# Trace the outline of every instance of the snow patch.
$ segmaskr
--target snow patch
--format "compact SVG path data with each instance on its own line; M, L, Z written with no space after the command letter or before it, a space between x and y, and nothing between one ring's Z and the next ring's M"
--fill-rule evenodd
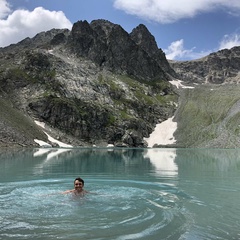
M168 82L170 82L170 83L178 88L188 88L192 89L195 87L189 86L185 86L181 83L184 81L178 80L173 80Z
M55 139L45 132L44 133L48 136L48 140L53 143L55 143L59 145L59 147L70 148L74 147L72 145L66 144L62 142Z
M67 148L71 148L74 146L67 144L66 144L62 142L55 139L45 132L43 131L47 136L49 141L56 144L60 147ZM35 139L33 140L42 147L52 147L51 145L41 140ZM45 123L41 122L35 120L35 123L42 128L45 129Z
M144 140L148 143L148 147L153 147L155 144L160 145L167 145L175 143L176 141L173 135L174 133L177 129L177 122L174 122L172 117L161 123L156 125L156 126L153 132L151 133L149 138L144 138Z
M35 139L33 140L42 147L53 147L51 145L41 140Z
M39 126L43 128L45 128L45 123L44 122L36 121L37 120L33 121Z

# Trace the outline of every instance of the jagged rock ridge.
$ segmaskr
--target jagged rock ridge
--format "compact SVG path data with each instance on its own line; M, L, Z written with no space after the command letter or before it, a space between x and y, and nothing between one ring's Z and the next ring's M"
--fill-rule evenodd
M74 24L71 31L54 29L50 31L37 34L33 39L27 38L19 43L0 50L1 61L0 76L0 83L1 97L6 100L10 100L13 107L19 110L29 118L45 123L52 133L58 138L77 145L92 144L112 144L119 146L147 146L142 137L147 137L157 123L168 118L176 109L176 96L167 80L170 79L170 73L164 71L161 67L161 62L157 61L151 57L151 48L146 49L143 43L139 44L134 41L131 35L124 30L120 26L104 20L96 20L91 23L80 21ZM169 64L162 53L163 67ZM25 136L22 144L30 145ZM146 40L153 37L148 33ZM8 124L15 124L13 118ZM36 138L43 137L36 132ZM138 34L143 35L141 27ZM152 48L157 48L155 43Z
M153 36L147 31L147 35L145 28L141 27L134 30L133 33L129 34L119 25L110 22L105 20L95 20L90 24L86 21L80 21L74 24L69 39L68 43L72 51L73 52L82 57L86 57L96 63L101 67L103 66L117 73L123 74L122 73L142 79L147 80L157 79L168 80L169 78L166 73L162 68L161 65L167 65L168 63L164 55L161 56L161 61L156 61L152 57L157 47ZM137 43L134 32L138 32L139 34L146 36L143 42L147 43L145 45ZM149 40L149 38L151 43L147 48L145 47Z

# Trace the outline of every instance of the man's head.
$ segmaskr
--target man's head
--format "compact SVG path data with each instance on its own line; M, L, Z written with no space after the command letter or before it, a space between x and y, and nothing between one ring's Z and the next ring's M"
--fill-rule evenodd
M80 189L81 191L84 185L84 180L81 178L79 177L75 179L74 182L74 186L75 190L78 190L79 191Z

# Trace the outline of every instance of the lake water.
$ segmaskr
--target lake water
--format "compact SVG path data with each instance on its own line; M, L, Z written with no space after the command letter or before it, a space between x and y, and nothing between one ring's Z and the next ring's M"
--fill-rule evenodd
M158 240L163 239L240 239L240 149L117 149L99 149L56 149L0 150L0 239L6 240L11 239L62 239L66 240L85 239L115 239L119 240L134 239ZM73 188L73 180L80 175L85 181L85 189L95 193L80 197L60 194L60 192Z

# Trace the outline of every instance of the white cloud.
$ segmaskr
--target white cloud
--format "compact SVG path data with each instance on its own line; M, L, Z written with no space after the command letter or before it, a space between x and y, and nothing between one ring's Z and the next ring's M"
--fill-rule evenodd
M146 20L155 22L163 24L172 23L176 22L182 19L192 18L199 14L204 13L215 12L218 10L224 11L233 17L240 17L240 0L172 0L114 0L114 7L127 13L127 14L134 15L138 17ZM185 49L183 39L171 43L168 48L164 50L168 59L187 60L200 58L218 50L218 49L211 49L207 51L196 52L196 48L194 47L190 49ZM226 35L220 44L219 49L228 48L239 45L240 41L240 34L235 34L231 35Z
M218 8L226 8L227 10L239 15L240 5L240 1L238 0L203 0L177 0L179 1L173 0L130 0L132 1L126 0L114 0L114 7L118 9L122 10L129 14L137 16L144 19L153 21L161 23L171 23L179 20L185 18L190 18L202 12L209 12L214 10Z
M10 7L10 6L7 2L6 0L0 0L0 19L4 18L11 12Z
M27 37L32 37L36 35L36 34L40 32L49 30L53 28L66 28L71 29L72 25L70 21L66 18L65 14L61 11L50 11L45 9L41 7L38 7L31 11L20 9L13 12L5 19L0 19L0 47L5 47L12 43L16 43ZM0 10L0 16L4 17L3 16L11 10L7 5L4 5L7 6L4 11ZM0 8L2 4L7 4L5 0L0 0Z
M220 43L219 50L224 49L229 49L235 46L240 46L240 34L234 34L230 35L225 35L223 39Z
M235 46L240 46L240 34L236 34L226 35L225 35L219 45L219 49L213 49L206 51L196 52L196 48L194 47L191 49L185 49L184 46L184 41L183 39L172 42L168 47L169 48L162 50L166 53L166 58L170 60L189 60L196 59L209 55L209 54L218 50L225 49L229 49Z
M166 56L167 59L172 60L184 60L189 59L187 60L196 59L206 56L212 51L200 52L194 52L195 48L189 49L184 49L184 40L182 39L171 43L169 47L168 45L168 48L163 50L165 52Z

